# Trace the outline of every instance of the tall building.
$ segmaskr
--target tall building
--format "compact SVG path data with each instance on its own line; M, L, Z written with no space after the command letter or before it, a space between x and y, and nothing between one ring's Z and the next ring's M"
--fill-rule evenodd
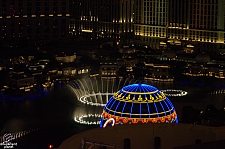
M36 42L41 41L53 41L67 39L69 34L68 27L69 29L69 2L66 0L1 0L0 9L0 24L1 28L0 33L0 40L13 42L22 40L23 41L27 41L27 40Z
M194 3L194 1L191 1L191 14L192 18L190 18L190 33L189 38L190 38L195 41L205 42L209 43L209 42L218 44L210 45L207 47L202 47L201 45L202 48L206 48L208 54L211 47L214 50L209 52L212 53L210 52L216 53L216 50L220 48L224 48L224 42L225 44L224 35L225 35L224 28L224 19L225 13L224 15L225 1L223 0L210 0L212 1L207 1L203 3Z
M187 28L188 25L187 25L189 22L189 18L190 0L182 0L184 1L176 0L169 0L168 5L169 6L168 9L168 26L172 28L174 27L174 28L178 27L179 28L185 28L183 29Z
M134 27L135 41L133 41L137 44L143 45L147 45L155 49L159 49L159 43L162 39L164 41L167 37L167 25L168 5L167 0L134 0Z
M146 45L150 46L151 48L158 49L162 46L169 43L169 45L177 45L181 48L186 48L186 46L193 46L196 52L203 52L211 54L219 54L224 51L225 36L224 27L225 22L224 20L225 14L224 10L225 6L225 0L159 0L135 0L134 6L135 6L134 32L135 36L135 42L139 44Z
M113 38L118 40L119 41L124 32L125 33L133 32L133 5L132 0L71 0L70 3L71 3L71 7L70 12L71 10L70 29L70 34L73 35L79 35L79 34L86 38Z
M127 38L129 37L133 38L132 42L136 44L148 46L154 49L161 49L161 47L168 47L173 48L178 45L178 49L192 49L189 51L204 52L210 54L219 54L223 51L225 55L225 34L224 30L225 20L225 11L224 13L225 4L225 0L70 0L71 6L70 12L71 16L70 23L70 34L75 35L80 34L88 38L115 38L122 44L128 44L128 42L123 42L123 37Z

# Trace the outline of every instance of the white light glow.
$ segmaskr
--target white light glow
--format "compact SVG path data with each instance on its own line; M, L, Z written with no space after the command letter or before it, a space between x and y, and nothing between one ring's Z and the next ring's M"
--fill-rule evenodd
M115 120L112 118L111 118L107 120L103 126L104 129L107 125L107 124L112 122L112 126L116 125L115 124Z
M167 96L183 96L187 95L187 92L182 90L171 89L167 89L165 90L161 90L161 92L162 92Z
M99 125L100 124L100 119L101 115L99 114L86 114L88 115L83 115L74 117L74 121L80 124L93 125ZM94 118L98 118L99 120L99 121L95 120L97 121L90 120Z
M83 28L82 32L89 32L90 33L94 31L90 30L84 30Z
M105 106L106 103L100 103L97 101L88 101L87 98L95 97L100 95L101 96L105 95L105 96L109 95L113 95L115 93L93 93L95 94L90 94L82 96L79 98L79 101L83 103L88 105L99 106Z
M12 141L16 139L18 139L22 137L35 131L39 130L39 127L38 129L34 129L30 130L17 132L13 133L7 133L3 136L0 136L0 143L6 143Z

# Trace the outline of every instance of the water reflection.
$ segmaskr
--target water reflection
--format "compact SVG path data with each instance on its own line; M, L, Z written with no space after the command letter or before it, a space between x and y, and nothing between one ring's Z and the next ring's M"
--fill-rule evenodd
M43 96L34 100L10 101L0 101L0 118L1 116L0 125L0 137L6 133L22 132L23 131L30 130L38 128L42 128L44 126L61 125L65 125L69 123L76 126L76 123L85 124L91 124L98 125L100 119L99 116L102 112L102 107L92 106L83 104L77 100L85 93L91 94L93 93L106 93L104 92L112 93L117 91L124 86L135 83L145 83L154 86L160 90L169 89L173 89L182 90L188 92L187 96L175 97L169 97L175 108L179 117L179 119L182 114L182 107L187 105L191 105L194 109L204 110L208 104L213 104L216 108L220 109L224 109L225 105L225 101L224 99L225 93L221 91L214 92L214 88L205 86L201 87L197 86L191 86L188 84L176 84L172 82L156 82L148 80L138 80L130 79L120 80L113 79L109 80L101 78L87 78L79 81L73 81L68 85L56 87L52 90L51 90L47 96ZM106 97L101 96L97 97L97 101L106 100ZM109 94L108 100L111 96ZM92 98L87 100L93 100Z

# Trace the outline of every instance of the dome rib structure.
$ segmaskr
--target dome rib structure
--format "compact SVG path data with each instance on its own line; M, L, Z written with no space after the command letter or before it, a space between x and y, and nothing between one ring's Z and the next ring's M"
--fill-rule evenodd
M152 86L145 84L133 84L124 87L113 95L109 100L105 106L103 110L100 127L103 127L104 123L108 120L110 119L114 119L115 124L123 124L128 123L132 124L137 123L158 123L162 122L169 123L178 123L177 116L175 109L173 105L170 101L164 94L164 93L160 91L156 88Z

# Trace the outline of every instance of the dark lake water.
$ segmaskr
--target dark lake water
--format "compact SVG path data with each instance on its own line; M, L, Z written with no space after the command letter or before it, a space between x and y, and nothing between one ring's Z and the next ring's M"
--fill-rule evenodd
M76 133L98 126L95 125L93 126L77 124L74 120L74 117L77 116L93 113L94 114L101 114L102 107L98 107L86 106L79 102L75 93L74 88L69 85L60 87L56 87L50 90L48 95L42 97L38 99L31 100L17 101L10 101L2 100L0 103L0 136L2 136L6 133L11 133L25 131L33 131L17 140L13 140L19 145L14 148L28 149L33 149L48 148L49 143L54 145L54 147L58 147L62 141ZM169 97L176 109L179 117L181 114L182 107L186 105L190 105L203 111L208 104L213 104L220 109L225 107L224 93L216 94L209 94L209 91L214 89L208 87L200 86L179 85L175 85L172 83L163 83L151 82L147 83L154 86L161 90L164 89L181 89L186 91L189 93L185 96L181 97Z

